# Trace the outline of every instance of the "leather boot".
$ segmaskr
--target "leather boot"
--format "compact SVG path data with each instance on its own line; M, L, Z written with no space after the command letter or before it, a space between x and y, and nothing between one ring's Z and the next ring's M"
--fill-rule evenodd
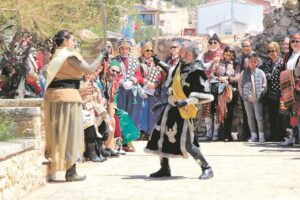
M99 157L97 154L95 148L95 143L88 143L87 146L89 154L89 160L93 161L94 162L103 162L107 159L103 157L102 157L101 153Z
M76 169L76 164L73 165L66 171L65 178L67 182L80 181L82 181L86 179L86 175L80 176L77 174Z
M205 167L201 167L202 169L202 173L199 177L199 179L205 180L208 179L212 178L214 176L213 173L212 168L209 166Z
M161 167L158 171L151 174L150 173L150 177L154 178L165 177L169 177L171 176L171 172L169 164L169 162L168 158L163 157L161 160Z

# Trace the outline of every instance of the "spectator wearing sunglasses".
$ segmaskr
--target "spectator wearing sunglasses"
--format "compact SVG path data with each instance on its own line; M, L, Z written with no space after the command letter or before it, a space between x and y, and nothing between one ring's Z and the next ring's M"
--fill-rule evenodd
M264 63L261 68L264 72L266 75L268 86L268 92L265 101L265 107L267 108L269 116L270 134L270 140L273 141L277 141L282 139L282 137L280 131L280 127L278 126L279 114L280 92L280 84L279 80L280 74L284 69L284 65L282 57L279 55L280 51L279 44L276 42L270 42L267 47L268 51L268 58Z
M290 41L289 49L289 53L286 60L285 66L287 70L293 70L297 80L296 81L296 85L298 85L297 82L299 82L300 76L299 62L300 56L300 32L297 33L291 36ZM300 94L296 95L296 102L295 106L293 106L291 111L291 115L298 118L297 122L299 123L297 125L292 123L292 129L290 129L291 127L287 129L287 138L283 141L281 145L284 146L288 146L293 145L297 136L297 132L296 129L298 125L298 138L299 140L300 121L300 117L298 113L299 113L299 95ZM299 90L299 86L296 86L296 90L300 91ZM294 109L298 106L298 110Z
M151 108L155 105L154 104L160 100L160 93L158 89L160 85L162 77L160 67L155 65L152 58L153 54L153 46L151 42L146 42L142 47L141 52L141 56L139 59L141 65L140 69L142 78L138 80L143 89L145 93L145 97L144 101L145 105L142 109L142 111L140 114L140 122L139 127L142 133L141 139L147 139L150 132L155 123L159 113L158 111L154 113L151 112Z
M166 60L166 64L169 66L168 73L162 72L162 81L161 85L162 89L161 94L161 98L162 102L167 102L167 89L170 84L171 84L172 78L172 73L175 68L179 62L180 60L179 53L180 45L178 41L175 40L170 43L170 54L167 58Z
M217 34L213 34L213 35L208 41L208 51L204 53L203 58L202 60L206 69L205 70L207 77L211 77L211 66L218 63L223 54L223 50L221 48L221 42ZM219 131L220 125L216 112L216 100L213 101L215 102L204 104L204 113L206 128L206 140L218 140L219 136Z
M282 57L284 62L285 62L289 53L289 47L290 39L289 37L285 37L281 44L281 57Z

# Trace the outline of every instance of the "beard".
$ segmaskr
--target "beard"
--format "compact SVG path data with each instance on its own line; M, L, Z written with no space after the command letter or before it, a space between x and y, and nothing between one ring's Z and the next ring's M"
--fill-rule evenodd
M179 61L184 65L185 65L185 61L180 57Z

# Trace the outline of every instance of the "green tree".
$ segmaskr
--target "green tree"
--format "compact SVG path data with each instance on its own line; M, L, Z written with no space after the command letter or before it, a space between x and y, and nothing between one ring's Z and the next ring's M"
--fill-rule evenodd
M24 28L31 32L37 33L37 35L43 38L48 38L54 35L55 31L66 28L74 32L84 28L98 30L97 34L101 34L101 21L101 0L32 0L28 1L12 0L0 0L0 25L2 25L10 19L15 19L20 27ZM136 1L132 0L106 0L107 20L107 29L117 31L121 23L120 17L125 15L132 14L133 10L128 8Z

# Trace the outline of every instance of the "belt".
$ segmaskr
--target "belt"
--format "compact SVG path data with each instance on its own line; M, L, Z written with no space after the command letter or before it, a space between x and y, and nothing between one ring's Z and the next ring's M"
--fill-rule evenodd
M64 88L79 89L80 85L80 80L66 79L64 80L56 80L51 82L48 88Z

